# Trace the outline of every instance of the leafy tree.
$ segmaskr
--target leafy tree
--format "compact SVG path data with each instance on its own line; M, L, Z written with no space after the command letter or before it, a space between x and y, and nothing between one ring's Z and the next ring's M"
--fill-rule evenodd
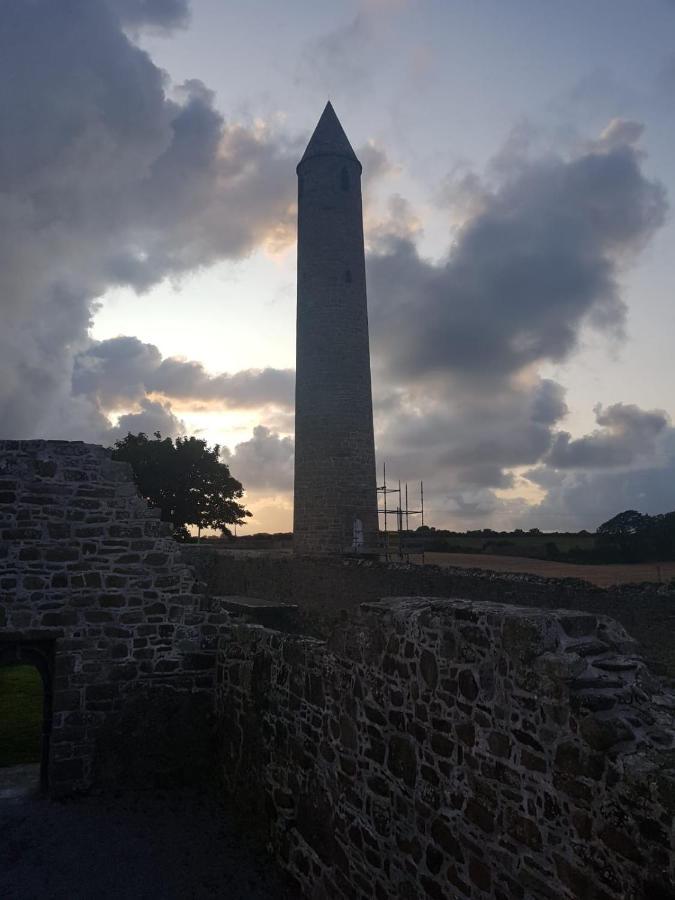
M153 440L142 432L136 435L129 433L124 439L114 443L112 459L127 461L132 467L136 483L142 495L153 505L161 509L162 519L173 523L175 535L184 539L188 537L187 525L196 525L198 529L211 528L229 533L227 526L231 524L242 524L251 513L238 501L243 495L242 484L231 475L228 466L219 460L220 448L217 444L209 448L205 440L192 437L177 438L174 443L171 438L163 438L156 431Z
M650 517L640 513L635 510L625 510L606 522L600 525L597 529L597 534L611 538L618 538L636 534L644 530L648 523Z
M607 548L618 555L619 560L625 562L636 562L646 558L649 554L645 539L646 532L651 518L634 510L625 510L602 524L597 528L598 544L599 548Z
M669 560L675 558L675 511L653 516L642 514L634 510L626 510L599 526L597 530L599 546L607 548L618 554L621 560L629 562L652 560Z
M670 560L675 559L675 511L647 518L650 520L645 533L645 540L651 557L658 560Z

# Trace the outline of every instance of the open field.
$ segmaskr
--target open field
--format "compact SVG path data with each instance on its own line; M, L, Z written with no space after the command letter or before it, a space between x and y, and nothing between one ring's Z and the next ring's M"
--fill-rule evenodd
M596 545L596 535L584 533L552 533L524 534L508 533L487 535L483 534L451 533L438 532L427 537L428 541L441 540L452 546L437 548L428 552L480 553L522 557L549 558L548 548L553 543L561 554L573 550L592 551ZM391 535L389 540L396 541L395 535ZM411 535L413 541L419 535Z
M37 670L31 666L0 667L0 766L5 766L36 762L40 761L41 735L43 708L43 692L41 678Z
M647 582L667 582L675 578L675 562L595 565L583 565L522 557L482 554L472 554L429 552L425 554L425 563L448 567L476 568L498 572L518 572L556 578L580 578L602 587L619 584ZM412 562L422 561L420 557L411 557Z

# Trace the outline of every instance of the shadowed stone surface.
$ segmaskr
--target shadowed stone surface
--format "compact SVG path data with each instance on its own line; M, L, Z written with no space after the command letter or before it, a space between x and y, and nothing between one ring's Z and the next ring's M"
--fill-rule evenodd
M368 900L374 897L552 900L672 900L675 896L675 697L650 675L622 627L604 616L457 600L400 598L363 605L363 616L336 629L329 643L234 623L226 628L219 655L217 708L220 722L222 771L229 794L256 815L282 864L310 897Z
M30 797L40 793L40 765L36 763L24 764L4 767L0 767L0 803L4 801Z
M54 900L180 900L187 898L226 898L230 900L297 900L262 849L241 835L224 808L202 791L179 790L170 792L159 791L117 795L50 804L37 799L0 803L0 896L9 900L31 900L48 897Z
M207 599L193 573L181 559L180 546L168 537L170 529L137 493L128 464L111 461L109 452L98 446L66 441L0 441L0 662L10 662L29 650L42 661L43 677L51 690L51 736L45 774L52 797L106 783L145 786L199 780L212 757L208 718L212 703L216 646L219 627L229 618L216 601Z

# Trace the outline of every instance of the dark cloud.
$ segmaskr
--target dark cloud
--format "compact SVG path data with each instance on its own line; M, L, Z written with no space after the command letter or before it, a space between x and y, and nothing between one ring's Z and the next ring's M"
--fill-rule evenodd
M367 191L368 187L372 185L374 181L385 175L396 171L396 167L389 158L385 150L373 141L370 141L356 148L356 155L361 162L366 176L362 186L364 191Z
M230 374L210 375L199 362L172 358L163 358L157 347L130 336L118 337L93 343L75 358L73 381L74 394L92 397L105 411L138 402L148 394L158 394L174 401L192 401L213 402L223 407L248 409L271 406L287 409L293 406L294 371L269 368L245 370Z
M293 484L294 448L293 438L282 437L265 426L261 425L255 428L250 439L236 445L234 452L230 453L226 451L224 455L232 472L247 489L260 493L278 492L283 493L291 491Z
M0 7L0 116L4 125L0 151L0 312L4 321L0 339L0 423L3 437L53 435L55 416L58 432L71 428L69 436L95 439L101 435L102 420L95 405L85 414L86 394L73 401L70 387L74 355L85 349L93 301L115 284L142 290L168 276L175 277L222 258L238 259L266 241L280 246L294 239L294 166L298 148L263 128L226 123L214 106L211 92L194 80L173 91L167 77L122 29L129 24L169 27L182 21L186 3L152 0L72 0L68 2L5 0Z
M408 200L399 194L392 194L387 198L385 216L381 218L371 214L367 203L365 211L365 236L368 255L372 251L377 255L378 251L382 246L391 247L394 242L406 243L413 247L415 239L422 233L422 224L414 209Z
M149 176L135 185L134 196L127 196L125 210L129 226L121 243L108 256L105 273L109 283L127 284L142 291L167 275L177 275L224 258L241 258L263 242L283 247L294 239L294 231L292 161L298 153L261 131L236 125L227 126L213 105L213 96L200 82L192 81L183 85L180 95L182 101L170 123L171 137L168 147L152 161Z
M675 509L675 428L666 428L656 441L656 448L650 463L616 471L564 471L541 467L527 473L529 479L547 491L546 496L542 503L529 509L519 517L522 523L549 529L575 530L580 528L593 529L623 509L635 509L648 514L657 514Z
M142 432L152 436L157 432L161 433L162 437L174 437L186 435L187 431L185 423L172 412L169 404L143 399L140 403L138 411L125 414L119 417L117 424L106 432L106 443L112 444L117 440L122 439L129 433L136 434Z
M605 468L630 465L641 457L654 455L657 437L668 427L669 419L666 413L659 410L645 411L636 406L617 403L605 409L598 405L595 410L597 422L601 427L589 435L574 440L568 432L558 432L551 449L544 459L548 466L559 469Z
M528 526L537 525L545 529L575 530L580 528L593 529L623 509L633 508L649 514L661 513L675 508L675 430L669 424L669 417L660 410L645 411L634 405L618 403L606 408L596 407L596 419L600 427L588 435L573 440L567 432L558 433L550 451L538 466L526 473L525 477L547 493L541 503L520 513L517 521Z
M499 530L513 528L513 523L529 505L521 498L505 500L497 496L492 488L480 487L469 487L459 488L455 485L444 485L442 481L432 486L429 482L425 481L425 519L432 524L449 524L460 530L465 529L491 527ZM417 504L417 494L413 501ZM413 496L409 491L409 498Z
M629 123L614 123L601 139L573 158L512 162L507 172L502 162L502 181L489 194L484 192L480 209L465 222L447 259L438 265L422 258L411 239L397 235L383 239L368 261L374 345L381 361L404 377L419 378L443 372L463 377L508 376L542 360L564 360L576 346L580 327L585 323L617 331L623 326L624 306L619 294L618 279L621 268L640 249L664 220L666 205L664 189L643 175L640 154L634 145L640 128Z
M512 473L504 470L501 463L491 463L487 462L468 465L464 467L456 468L455 476L458 486L469 485L473 487L485 487L499 489L511 488L514 483L514 477Z
M189 19L189 0L105 0L112 14L118 16L122 24L133 28L149 26L160 29L170 29L186 25Z
M403 479L432 478L453 481L457 490L488 487L503 488L512 485L512 475L505 469L536 463L551 447L554 426L567 412L563 389L554 381L533 377L526 384L494 383L479 388L465 383L441 381L414 387L394 398L390 398L382 414L376 397L376 420L380 423L378 442L381 453L392 463L391 471Z
M116 338L94 343L74 358L73 381L73 393L93 398L104 409L118 408L138 401L146 395L148 375L158 369L162 362L162 356L157 347L130 336L120 336Z
M232 374L208 375L200 363L168 358L164 360L148 384L148 389L176 399L194 399L217 401L230 408L257 408L270 405L288 409L293 407L295 374L293 370L283 370L271 368L242 370Z
M600 433L578 441L557 430L567 412L562 385L537 375L538 364L567 359L576 347L581 330L588 325L620 334L625 310L619 291L621 273L664 220L666 205L664 189L642 173L641 124L615 119L596 140L585 142L572 157L531 158L527 129L518 131L489 167L492 185L465 170L456 170L440 188L439 206L452 209L456 238L446 258L436 262L423 258L417 248L415 216L401 199L388 220L370 231L372 249L368 263L379 450L395 477L429 479L429 490L445 495L447 517L467 517L479 509L493 516L513 515L518 505L500 500L492 491L514 486L513 470L542 461L593 455L599 465L611 465L649 451L663 421L660 417L618 404L599 414Z

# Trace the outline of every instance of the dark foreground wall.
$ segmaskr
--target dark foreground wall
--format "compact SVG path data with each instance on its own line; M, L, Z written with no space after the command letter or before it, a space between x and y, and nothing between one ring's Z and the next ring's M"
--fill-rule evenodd
M212 710L216 638L220 624L229 617L211 610L191 572L180 559L179 546L166 537L167 527L137 494L128 465L112 461L104 448L75 442L0 441L0 665L20 661L35 663L44 678L47 698L45 748L43 775L53 796L100 785L147 785L198 777L210 760L208 720Z
M548 609L575 609L616 618L640 644L642 652L654 672L675 678L675 589L653 584L627 585L604 589L576 579L551 579L528 575L495 573L481 570L451 569L429 566L378 563L371 561L316 559L279 554L220 552L193 545L188 551L190 560L214 594L239 594L295 603L300 606L305 632L327 638L344 610L358 610L361 603L385 596L423 596L454 597L531 606Z
M675 897L673 817L675 810L675 698L664 695L635 654L635 645L619 625L605 618L567 612L552 613L489 603L411 598L366 605L363 619L336 630L329 647L314 639L283 634L252 625L228 626L219 654L217 707L222 737L222 772L229 794L264 828L277 856L307 896L313 898L526 900L662 900Z

